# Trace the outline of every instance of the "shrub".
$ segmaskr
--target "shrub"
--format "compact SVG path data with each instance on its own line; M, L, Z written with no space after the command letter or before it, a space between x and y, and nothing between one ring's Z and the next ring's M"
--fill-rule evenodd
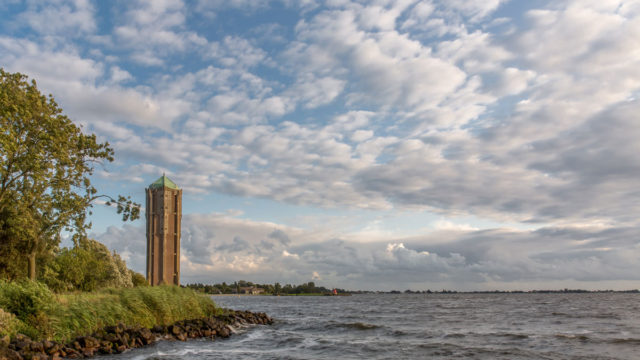
M56 300L53 294L45 284L25 279L19 281L8 283L0 280L0 307L6 312L13 314L19 322L8 319L10 331L14 334L18 331L33 338L42 338L51 335L49 314L53 312L59 304Z
M46 313L54 302L53 295L47 286L42 283L24 279L20 281L8 283L4 281L0 282L0 307L7 311L12 313L21 320L25 321L31 316L37 315L39 313Z
M19 333L21 328L23 327L23 323L15 317L12 313L6 312L2 309L0 309L0 338L7 336L14 337L18 333Z
M143 286L149 286L149 285L145 277L141 274L137 272L130 270L131 278L132 283L134 287Z
M51 289L57 292L74 291L72 290L92 291L108 287L133 287L132 277L124 262L116 252L111 253L106 246L93 239L82 239L78 245L70 249L64 248L60 250L54 260L49 263L43 272L42 278Z

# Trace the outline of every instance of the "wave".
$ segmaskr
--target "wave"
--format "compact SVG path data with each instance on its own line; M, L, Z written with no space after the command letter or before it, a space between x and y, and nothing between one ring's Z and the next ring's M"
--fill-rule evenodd
M364 323L360 322L356 322L354 323L347 323L343 325L344 327L359 330L370 330L380 328L380 326L372 324Z
M360 322L354 322L352 323L336 323L330 324L330 327L347 329L362 330L366 331L367 330L372 330L376 329L381 328L381 326L373 324L366 323Z
M466 337L466 334L458 333L450 333L452 334L448 334L444 335L444 338L462 338Z
M450 333L443 336L445 338L464 338L468 336L471 337L487 337L491 338L496 337L507 338L517 340L528 339L530 335L519 333L475 333L472 332L468 333Z
M553 312L550 314L553 316L557 316L569 318L584 318L607 319L614 319L619 320L620 316L616 314L610 313L588 313L586 314L576 313Z
M615 344L625 344L636 345L640 345L640 339L636 338L618 338L614 339L611 339L607 341L607 342Z
M556 334L555 337L559 339L574 340L582 342L591 342L608 344L621 345L632 345L636 346L640 345L640 338L609 338L607 339L590 337L583 334Z
M576 340L580 340L578 341L585 342L591 340L589 337L583 334L555 334L554 336L559 339Z

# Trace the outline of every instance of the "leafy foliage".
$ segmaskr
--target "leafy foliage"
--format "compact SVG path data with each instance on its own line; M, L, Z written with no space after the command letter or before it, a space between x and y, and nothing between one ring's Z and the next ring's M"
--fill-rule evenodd
M21 321L17 319L15 315L0 308L0 338L7 336L12 337L19 333L21 329L24 325Z
M23 321L28 320L30 316L36 315L39 313L46 312L48 308L53 301L54 296L47 286L41 283L28 280L23 280L15 282L0 282L0 307L9 312L14 314L17 318Z
M130 270L131 278L132 283L134 287L143 286L149 286L149 285L145 277L141 274L132 270Z
M4 330L0 329L10 335L19 332L23 333L31 337L38 337L47 336L50 332L49 322L46 314L52 311L56 305L54 296L47 286L41 283L25 279L9 283L0 280L0 308L16 317L15 318L7 317L8 322Z
M106 246L92 239L82 239L73 249L63 248L55 258L44 269L42 279L52 290L59 292L76 290L85 291L92 291L103 288L110 287L118 288L125 287L133 287L131 271L127 268L125 263L116 252L111 253Z

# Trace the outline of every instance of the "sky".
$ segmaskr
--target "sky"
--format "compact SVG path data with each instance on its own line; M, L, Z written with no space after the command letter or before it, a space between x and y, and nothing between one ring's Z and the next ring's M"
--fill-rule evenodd
M0 1L0 67L35 78L42 92L51 94L74 122L113 146L116 161L97 167L92 181L105 195L129 195L144 206L144 188L164 173L183 189L181 283L247 280L260 283L300 283L310 281L322 286L364 290L623 289L640 289L640 58L640 0L510 0L396 0L284 0L22 1ZM122 255L131 268L144 274L146 250L144 220L123 223L111 208L95 204L91 235Z

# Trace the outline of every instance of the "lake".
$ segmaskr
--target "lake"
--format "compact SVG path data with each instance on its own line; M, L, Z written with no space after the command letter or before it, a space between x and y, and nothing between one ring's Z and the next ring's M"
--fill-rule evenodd
M373 359L449 359L454 358L479 359L640 359L640 294L627 293L559 293L553 294L525 293L521 294L371 294L331 297L213 296L214 300L221 306L235 309L265 312L276 320L273 326L256 326L240 329L231 338L223 340L196 340L185 342L163 341L147 348L135 349L123 354L100 358L105 359Z

